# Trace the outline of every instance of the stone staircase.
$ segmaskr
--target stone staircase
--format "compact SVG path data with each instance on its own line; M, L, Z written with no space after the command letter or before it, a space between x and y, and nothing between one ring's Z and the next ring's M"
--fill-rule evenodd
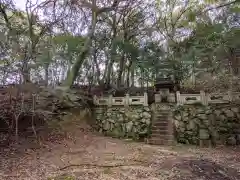
M149 138L149 142L150 144L161 145L172 145L173 143L174 136L173 135L173 126L171 120L170 110L168 109L160 109L155 111L155 114L152 121L152 132L150 140Z

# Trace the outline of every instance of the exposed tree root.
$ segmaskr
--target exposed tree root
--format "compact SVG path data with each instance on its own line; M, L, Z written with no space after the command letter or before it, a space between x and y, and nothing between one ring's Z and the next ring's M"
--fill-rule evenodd
M135 164L137 163L131 164L122 164L108 165L104 165L92 164L87 163L83 164L72 164L65 166L61 168L59 168L60 171L73 167L89 166L92 167L107 168L111 168L122 167L137 166L143 166L143 164Z

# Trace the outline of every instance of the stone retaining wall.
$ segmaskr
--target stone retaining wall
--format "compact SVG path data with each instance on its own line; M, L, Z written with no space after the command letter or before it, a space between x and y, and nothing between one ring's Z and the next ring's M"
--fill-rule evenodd
M209 140L213 145L217 144L232 145L240 144L240 104L218 104L206 106L200 105L201 104L176 106L176 104L169 104L169 111L172 111L172 118L174 122L176 140L180 143L199 145L201 140ZM131 106L127 107L121 106L108 107L104 106L95 108L95 115L97 127L99 131L106 135L121 138L131 138L137 140L141 138L148 137L151 131L151 123L154 116L154 112L163 108L163 104L158 104L150 108L141 106ZM164 109L166 108L166 103Z
M182 143L191 144L199 144L199 140L211 140L212 144L226 144L233 145L240 144L240 104L217 104L212 106L192 105L187 105L179 106L174 110L173 115L175 127L177 141Z
M126 138L139 139L145 137L149 135L150 126L151 122L151 111L149 107L137 106L131 106L127 107L121 106L117 107L116 106L112 107L99 107L95 108L95 116L97 125L99 132L101 132L105 134L113 137Z

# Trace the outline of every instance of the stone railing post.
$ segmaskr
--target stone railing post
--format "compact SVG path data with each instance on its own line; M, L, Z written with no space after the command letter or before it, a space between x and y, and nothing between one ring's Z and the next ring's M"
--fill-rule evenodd
M108 107L112 107L112 102L113 96L111 95L109 95L108 102Z
M228 93L228 97L229 101L233 101L232 91L229 90Z
M127 106L129 106L130 98L129 99L129 94L127 93L125 97L124 105Z
M181 100L180 91L177 91L176 93L176 97L177 105L178 105L182 104Z
M148 106L148 95L145 91L144 96L144 106Z
M200 92L201 100L202 104L204 105L208 105L207 97L204 91L201 90Z
M156 95L155 93L155 101L156 103L160 103L161 101L161 96L158 92Z
M99 105L97 100L97 96L95 94L93 97L93 101L94 105Z

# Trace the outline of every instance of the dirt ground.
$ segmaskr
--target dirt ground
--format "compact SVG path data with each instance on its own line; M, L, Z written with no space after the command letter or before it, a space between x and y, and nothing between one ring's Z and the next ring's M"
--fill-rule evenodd
M64 138L56 136L52 136L39 147L30 142L29 145L13 145L9 148L1 148L0 155L0 179L3 180L86 180L240 180L240 149L236 148L226 148L221 147L213 149L201 149L193 147L179 146L170 147L149 145L142 143L138 143L125 140L120 140L102 136L85 129L80 128L74 133L69 134Z

